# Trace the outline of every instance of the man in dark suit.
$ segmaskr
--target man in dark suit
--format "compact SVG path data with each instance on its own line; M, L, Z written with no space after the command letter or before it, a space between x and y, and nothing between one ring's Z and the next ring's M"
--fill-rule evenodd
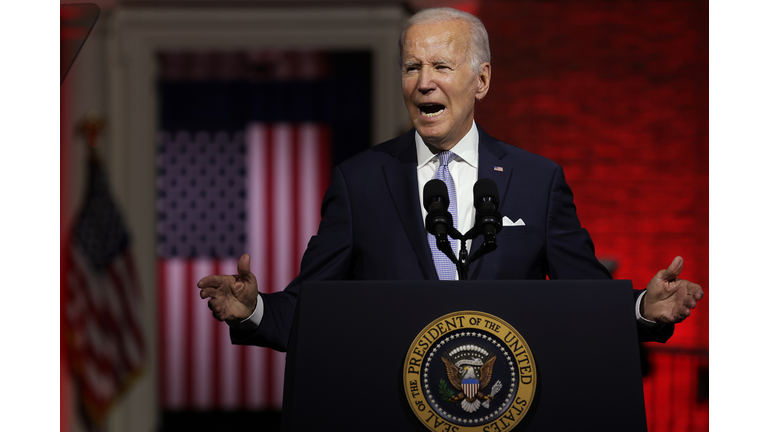
M421 11L408 21L401 36L402 86L404 100L415 129L352 158L335 168L332 182L323 200L321 225L305 251L299 276L282 292L259 295L255 276L250 272L250 256L242 255L238 267L238 275L207 276L198 283L202 298L208 298L214 317L230 324L233 342L286 350L299 286L306 280L424 280L455 279L455 272L445 266L445 257L430 245L434 240L425 228L421 194L424 184L433 177L443 179L456 199L451 210L458 231L466 232L475 221L471 190L477 179L490 178L498 185L500 204L505 226L499 234L498 249L469 266L469 279L503 280L516 279L607 279L611 276L595 257L592 241L578 221L572 195L560 166L549 160L501 142L485 134L474 122L474 104L488 93L491 77L490 54L486 29L474 16L448 8ZM640 340L664 341L671 336L674 324L686 318L704 294L700 286L677 278L682 268L682 258L676 257L667 270L658 271L644 291L636 290L636 310ZM472 252L478 248L480 241L472 243Z

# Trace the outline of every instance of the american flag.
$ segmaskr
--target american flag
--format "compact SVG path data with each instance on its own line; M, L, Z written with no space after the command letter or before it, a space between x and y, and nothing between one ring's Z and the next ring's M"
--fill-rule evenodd
M125 223L110 192L105 172L95 156L91 155L86 197L75 223L69 246L66 284L65 330L68 346L69 363L72 368L81 401L89 418L83 419L93 425L101 425L109 408L141 371L144 363L145 349L142 327L142 306L141 291L131 252L130 239Z
M300 260L307 243L319 225L321 200L330 180L330 145L327 127L314 123L251 123L242 132L160 132L157 138L158 201L158 257L157 265L159 306L161 403L165 410L272 410L281 408L285 354L262 348L231 345L227 325L214 319L196 287L197 281L208 274L236 274L237 260L242 253L251 253L251 271L256 275L261 292L281 291L298 273Z

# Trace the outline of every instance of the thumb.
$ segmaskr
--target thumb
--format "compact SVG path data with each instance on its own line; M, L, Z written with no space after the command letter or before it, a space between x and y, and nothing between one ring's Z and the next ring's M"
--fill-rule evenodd
M661 278L666 281L670 281L676 279L680 274L682 270L683 264L683 258L680 256L676 256L673 260L668 269L662 271Z
M240 258L238 264L237 269L239 276L244 278L248 278L251 273L250 270L250 254L243 254Z

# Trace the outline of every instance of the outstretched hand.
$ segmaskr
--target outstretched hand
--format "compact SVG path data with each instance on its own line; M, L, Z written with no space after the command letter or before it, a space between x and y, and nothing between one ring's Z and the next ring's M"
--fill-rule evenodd
M202 299L210 298L208 305L216 319L220 321L241 321L249 317L255 309L258 299L258 286L254 274L250 272L250 254L245 254L240 257L237 268L238 275L213 275L202 278L196 285L201 289L200 294Z
M679 323L688 317L696 306L696 302L702 299L703 291L701 286L692 282L678 278L682 270L683 264L683 257L677 256L667 269L658 272L647 285L646 293L642 301L640 312L644 318L661 323Z

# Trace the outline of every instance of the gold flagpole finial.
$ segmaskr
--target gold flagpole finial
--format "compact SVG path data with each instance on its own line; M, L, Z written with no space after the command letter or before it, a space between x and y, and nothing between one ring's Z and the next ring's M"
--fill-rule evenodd
M95 149L99 144L99 134L105 127L106 123L97 110L90 110L86 115L86 117L80 124L77 131L86 137L89 147Z

